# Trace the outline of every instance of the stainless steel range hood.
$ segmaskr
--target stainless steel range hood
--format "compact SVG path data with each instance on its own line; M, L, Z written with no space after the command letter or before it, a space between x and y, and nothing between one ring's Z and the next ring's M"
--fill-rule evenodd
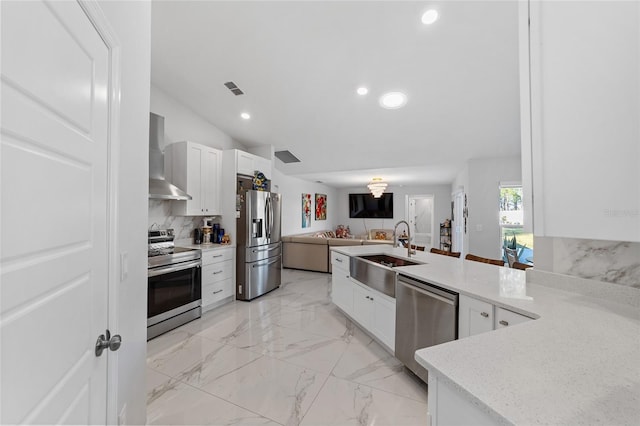
M164 173L164 155L161 149L161 144L164 144L164 117L158 115L150 112L149 149L149 199L179 200L192 200L191 196L176 186L166 181Z

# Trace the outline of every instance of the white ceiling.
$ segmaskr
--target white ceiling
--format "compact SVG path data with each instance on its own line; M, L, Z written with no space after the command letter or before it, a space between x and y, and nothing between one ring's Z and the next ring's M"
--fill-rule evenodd
M363 184L376 175L393 184L450 183L469 158L519 155L519 93L517 1L455 1L437 2L365 1L256 1L155 1L152 5L152 82L246 146L274 145L275 150L289 150L303 162L287 165L276 160L279 171L340 188ZM377 105L380 94L397 89L408 94L408 104L400 110L384 110ZM432 6L440 12L440 20L428 27L419 22L422 13ZM233 80L246 94L236 97L222 84ZM369 88L369 94L361 98L354 91L363 84ZM250 121L239 118L242 111L251 113Z

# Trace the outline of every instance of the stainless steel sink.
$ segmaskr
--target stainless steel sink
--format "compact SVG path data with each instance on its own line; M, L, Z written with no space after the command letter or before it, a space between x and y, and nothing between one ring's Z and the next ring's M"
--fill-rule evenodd
M421 263L383 254L378 255L372 255L354 256L350 258L350 273L351 277L362 283L391 297L395 297L396 272L392 269L395 267L417 265Z
M383 254L377 255L364 255L359 257L370 261L376 263L392 268L402 266L408 266L420 264L421 263Z

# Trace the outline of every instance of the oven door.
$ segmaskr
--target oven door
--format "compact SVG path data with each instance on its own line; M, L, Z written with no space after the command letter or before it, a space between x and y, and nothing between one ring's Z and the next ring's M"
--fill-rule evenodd
M201 260L197 260L148 270L148 289L147 326L151 326L197 307L201 305Z

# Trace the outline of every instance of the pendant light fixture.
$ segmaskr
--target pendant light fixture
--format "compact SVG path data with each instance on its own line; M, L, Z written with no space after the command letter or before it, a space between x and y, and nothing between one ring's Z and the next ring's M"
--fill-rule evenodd
M384 192L387 186L387 182L386 184L382 179L383 178L373 178L371 182L368 184L368 188L374 197L375 198L380 198Z

